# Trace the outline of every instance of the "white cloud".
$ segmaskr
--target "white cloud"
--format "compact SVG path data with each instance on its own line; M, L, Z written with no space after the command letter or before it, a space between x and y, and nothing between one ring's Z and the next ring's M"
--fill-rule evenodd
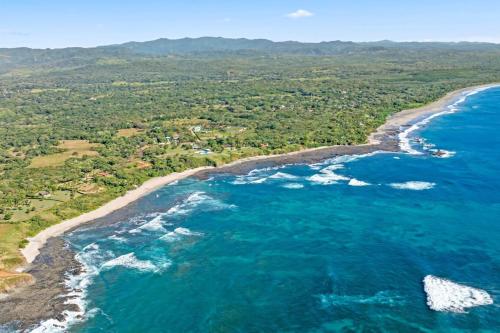
M311 12L303 9L299 9L294 12L292 12L286 15L287 17L295 19L307 17L309 17L315 15Z

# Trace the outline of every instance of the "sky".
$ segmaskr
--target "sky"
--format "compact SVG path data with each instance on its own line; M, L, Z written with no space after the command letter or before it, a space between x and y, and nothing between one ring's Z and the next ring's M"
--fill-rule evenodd
M301 0L163 0L37 0L0 0L0 47L58 48L72 46L87 47L121 43L129 41L145 41L160 38L173 38L212 36L235 38L264 38L276 41L291 40L309 42L329 41L333 40L358 41L392 40L397 41L475 41L500 43L500 0Z

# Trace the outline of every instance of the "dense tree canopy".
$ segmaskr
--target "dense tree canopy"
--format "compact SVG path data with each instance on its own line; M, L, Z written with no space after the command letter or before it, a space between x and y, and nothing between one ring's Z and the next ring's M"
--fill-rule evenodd
M36 50L25 49L0 50L0 222L22 225L21 238L59 221L92 209L138 185L148 178L203 165L216 165L246 156L275 153L326 145L364 143L371 132L385 121L387 116L400 110L425 104L455 89L476 84L500 81L500 47L488 44L398 44L386 42L367 44L281 44L273 46L263 42L254 47L246 41L239 46L222 48L205 40L201 46L191 40L189 45L150 44L90 49ZM10 251L0 247L0 257L6 258Z

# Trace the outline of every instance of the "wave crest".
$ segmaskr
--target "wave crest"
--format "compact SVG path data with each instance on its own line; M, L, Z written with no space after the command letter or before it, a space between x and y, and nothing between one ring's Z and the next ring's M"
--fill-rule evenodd
M170 265L170 261L163 263L160 267L154 264L149 260L139 260L132 251L131 253L126 254L110 260L106 261L101 267L103 269L110 269L114 267L120 266L135 269L144 272L153 272L155 273L161 271L161 269L168 267Z
M312 175L306 179L316 184L325 185L335 184L341 181L347 181L351 178L341 175L337 174L333 171L335 170L342 169L344 165L340 164L335 164L326 167L320 170L319 173Z
M348 185L358 187L364 186L368 186L372 184L353 178L349 180Z
M304 187L304 185L299 183L289 183L282 185L283 188L292 189L300 189Z
M417 191L424 190L432 189L436 184L431 182L417 181L407 181L409 182L399 183L392 183L388 185L396 189L409 190L413 190Z
M427 295L427 303L430 309L437 311L444 311L460 313L465 313L465 309L485 305L493 304L493 300L487 292L483 290L456 283L446 279L440 278L432 275L428 275L423 279L424 289Z
M199 206L203 206L204 210L211 211L235 208L235 205L227 204L220 201L211 197L204 192L199 191L191 194L184 200L180 203L172 207L166 212L166 216L182 215L186 215L190 213Z

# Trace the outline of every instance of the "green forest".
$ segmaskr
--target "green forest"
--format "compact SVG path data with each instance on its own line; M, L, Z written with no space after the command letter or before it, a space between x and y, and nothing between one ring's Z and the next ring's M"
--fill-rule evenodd
M274 154L321 146L361 144L392 113L426 104L456 89L473 85L500 81L500 45L473 43L357 43L340 42L305 44L292 42L278 43L262 40L203 39L161 40L87 49L75 48L50 50L16 49L0 49L0 271L9 272L24 263L18 249L26 244L26 238L51 225L94 209L136 187L150 178L205 165L216 166L248 156ZM19 275L0 275L0 290L8 288Z

